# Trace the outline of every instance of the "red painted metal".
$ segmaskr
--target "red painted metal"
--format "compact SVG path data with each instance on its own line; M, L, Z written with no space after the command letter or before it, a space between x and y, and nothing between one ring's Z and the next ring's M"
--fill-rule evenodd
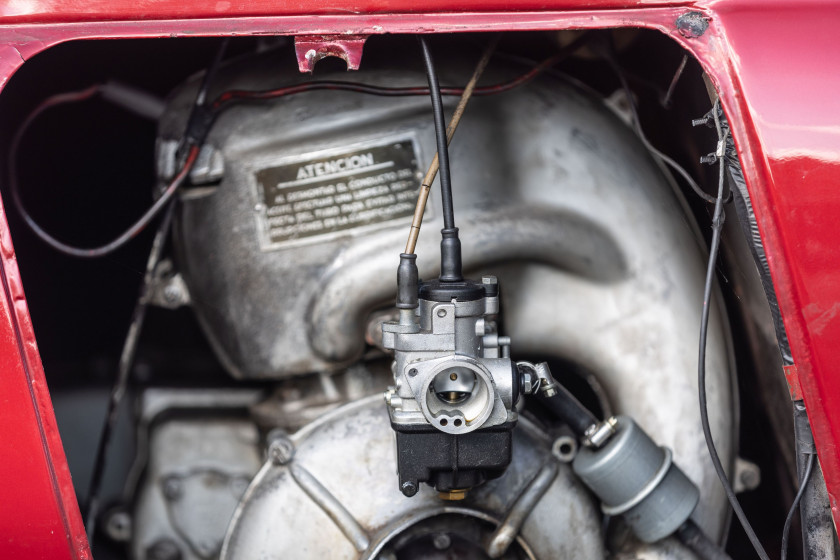
M295 39L295 49L299 67L300 73L312 73L318 61L328 57L335 57L343 59L347 65L347 70L358 70L360 66L364 47L367 37L363 35L325 35L315 36L297 35Z
M630 26L656 29L672 37L698 59L717 86L734 132L796 363L796 372L810 415L836 518L840 488L840 375L834 372L840 361L840 196L840 76L832 66L840 57L840 45L833 33L840 22L840 3L824 0L710 0L691 2L660 0L542 0L429 0L420 4L409 0L252 1L146 0L10 0L0 7L0 87L26 59L56 43L79 38L147 37L260 34L326 35L558 29ZM84 558L88 554L40 364L4 215L0 215L0 261L5 291L0 301L0 395L0 443L8 456L0 465L0 526L4 558ZM675 18L689 10L699 10L709 18L709 30L698 38L683 37L675 28Z
M213 2L203 2L199 0L12 0L0 7L0 23L48 23L69 22L219 18L297 15L341 15L351 19L355 16L366 14L420 14L442 12L505 12L578 9L593 10L611 10L643 7L668 6L691 6L694 2L666 0L465 0L426 0L422 2L407 0L331 0L323 1L301 0L220 0Z
M26 303L4 212L0 204L0 281L2 288L0 300L0 447L4 454L0 469L0 548L5 559L89 559L90 555L44 376Z

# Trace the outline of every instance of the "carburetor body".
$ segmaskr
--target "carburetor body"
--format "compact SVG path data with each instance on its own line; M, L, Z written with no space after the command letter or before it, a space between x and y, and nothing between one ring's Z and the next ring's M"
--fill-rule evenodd
M495 318L499 310L499 286L496 277L484 276L481 282L466 280L451 282L436 280L420 284L416 310L407 306L400 309L400 320L383 323L383 345L395 352L393 371L395 383L385 394L392 426L396 433L400 490L409 497L416 493L420 482L428 482L446 497L458 499L470 488L501 475L511 461L511 432L517 421L515 406L522 391L516 366L509 357L509 338L497 335Z

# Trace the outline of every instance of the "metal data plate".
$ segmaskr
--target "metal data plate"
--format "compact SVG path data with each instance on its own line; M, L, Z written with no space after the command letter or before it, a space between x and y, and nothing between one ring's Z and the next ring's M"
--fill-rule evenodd
M412 136L403 136L333 151L310 154L278 165L257 170L254 174L258 199L257 210L260 246L263 251L285 247L301 240L320 241L342 231L360 228L369 229L394 220L407 219L413 215L420 179L416 142Z

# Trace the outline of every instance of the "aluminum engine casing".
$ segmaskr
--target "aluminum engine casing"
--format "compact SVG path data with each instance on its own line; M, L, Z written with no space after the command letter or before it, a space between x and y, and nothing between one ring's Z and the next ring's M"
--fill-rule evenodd
M715 538L725 524L725 498L705 454L696 396L696 341L704 272L704 250L680 197L628 127L600 101L563 79L544 77L506 94L473 99L451 147L454 193L466 272L486 271L499 275L505 328L519 356L559 356L582 365L600 378L617 412L632 416L655 440L674 449L674 457L705 496L693 517ZM317 91L268 102L235 107L222 115L211 133L202 165L192 173L196 181L219 185L185 194L175 228L178 265L188 284L195 311L225 366L239 378L280 378L313 371L332 371L358 358L365 349L364 333L371 311L393 306L396 268L410 219L300 240L264 251L260 250L260 199L256 195L256 171L313 153L343 154L347 147L392 138L414 138L421 169L435 151L430 105L427 98L381 98L343 92ZM729 335L717 304L711 316L707 356L709 402L716 403L712 426L725 466L734 462L732 362ZM225 88L267 89L296 75L289 57L270 54L221 73L211 97ZM180 137L197 86L193 81L174 96L160 126L160 172L167 174L167 141ZM421 278L438 274L439 197L434 193L417 249ZM365 70L335 77L396 86L425 84L422 72ZM471 70L440 69L444 83L462 84ZM499 71L490 69L488 83L501 79ZM446 100L449 113L455 100Z

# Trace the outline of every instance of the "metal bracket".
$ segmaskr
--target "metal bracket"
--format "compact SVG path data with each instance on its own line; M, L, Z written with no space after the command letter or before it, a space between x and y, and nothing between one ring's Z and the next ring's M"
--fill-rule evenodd
M321 35L317 36L295 36L295 49L299 67L300 73L312 73L317 62L323 58L336 57L343 59L347 65L347 70L359 70L364 45L368 36L364 35Z

